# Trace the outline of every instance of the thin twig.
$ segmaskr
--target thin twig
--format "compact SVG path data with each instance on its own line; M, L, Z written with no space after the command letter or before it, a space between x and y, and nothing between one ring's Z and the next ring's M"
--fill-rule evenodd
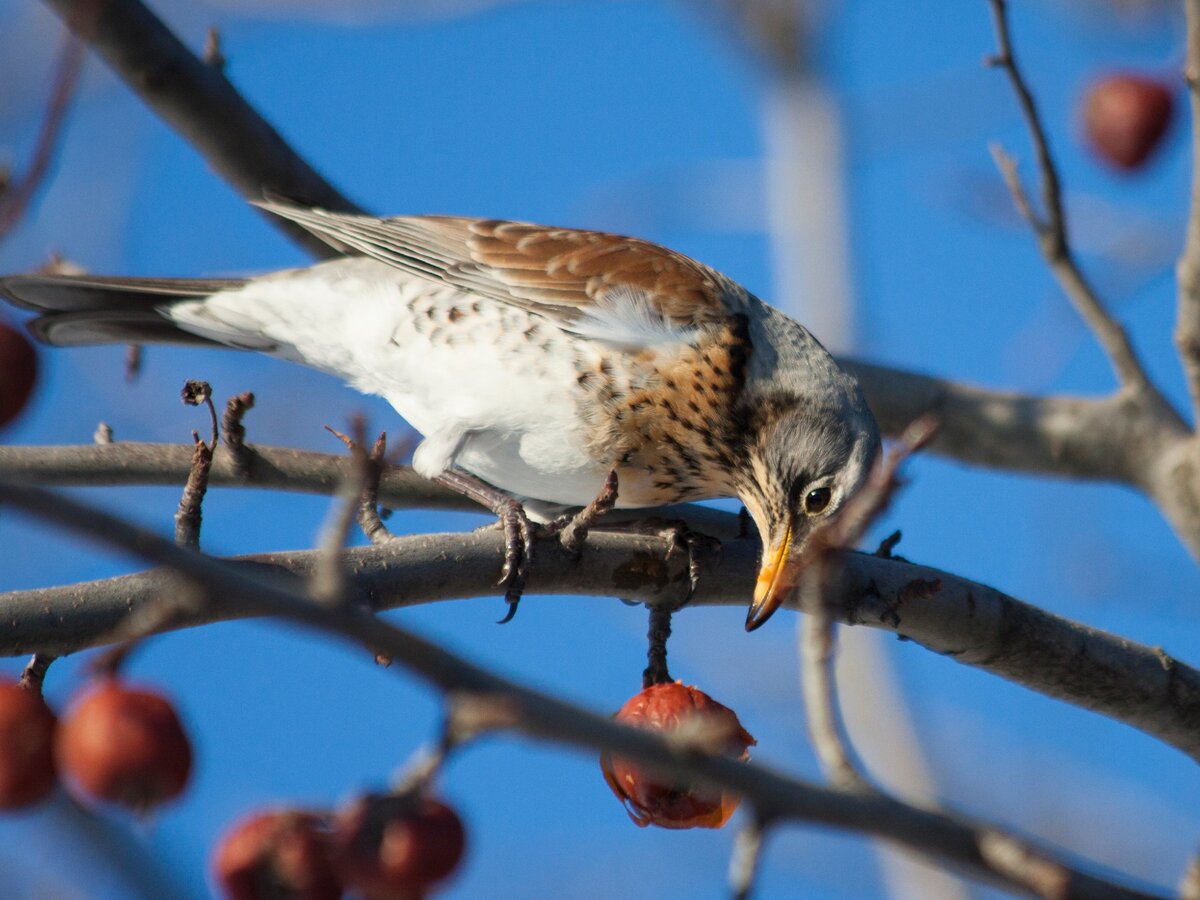
M196 380L188 380L181 391L181 399L185 404L194 406L203 404L207 406L211 421L211 444L207 444L193 431L193 452L191 464L185 487L175 514L175 539L177 544L195 549L199 548L203 501L207 491L214 449L217 445L219 434L215 408L211 399L211 388L207 382Z
M1044 218L1034 210L1020 183L1015 164L996 144L991 149L1013 195L1017 208L1038 236L1039 247L1053 275L1104 349L1121 384L1165 403L1148 377L1124 328L1109 312L1079 267L1070 245L1059 177L1035 101L1015 57L1011 40L1006 0L989 0L999 52L988 60L989 65L1005 70L1015 94L1033 144L1040 174Z
M900 466L910 455L930 441L937 429L936 418L925 416L910 425L886 459L877 464L867 484L837 516L813 534L809 543L814 549L807 557L800 583L800 608L805 614L797 624L798 649L801 662L801 684L809 736L826 776L835 787L845 790L866 791L874 788L854 759L839 708L835 674L834 639L836 626L830 580L831 556L854 545L884 510L900 484L898 474Z
M656 604L649 606L649 623L647 635L648 646L647 653L648 666L643 673L643 688L648 688L654 685L669 683L673 680L669 672L667 660L667 644L671 634L671 622L674 609L671 604Z
M372 466L363 447L365 426L362 417L358 415L351 424L352 437L325 426L327 430L344 441L350 452L350 457L317 542L318 548L317 564L313 572L310 591L313 597L326 604L336 605L348 602L351 596L347 588L347 573L343 555L351 530L360 511L360 499L370 478Z
M254 452L245 443L246 432L243 423L246 412L254 407L255 397L252 392L244 392L230 398L227 402L222 418L222 427L225 446L229 452L233 469L240 478L247 479L251 477L254 460Z
M62 47L51 93L29 167L25 174L15 181L10 181L0 193L0 239L8 234L25 213L29 205L46 179L59 144L61 132L77 86L86 54L86 44L72 35L67 35Z
M1177 262L1177 280L1178 284L1177 317L1174 338L1186 377L1193 408L1193 424L1200 423L1200 0L1185 0L1187 44L1184 72L1191 107L1192 131L1192 175L1189 217L1184 248Z
M729 878L731 897L735 900L749 900L752 894L767 829L757 815L753 815L737 833L730 859Z
M206 443L193 431L194 444L191 468L174 517L176 542L180 545L198 549L200 542L200 532L202 520L202 506L207 490L212 460L212 452Z
M990 826L980 826L944 813L926 810L883 796L831 791L776 773L762 766L698 752L695 747L680 748L648 730L624 726L508 680L393 625L356 606L317 604L271 580L234 570L230 565L175 545L90 505L36 488L0 481L0 503L9 503L41 519L168 566L202 588L209 597L219 596L253 613L272 615L385 652L442 691L458 690L506 697L518 719L514 727L528 735L578 747L612 752L672 772L701 784L735 791L767 816L810 821L884 837L947 860L985 877L995 876L1012 888L1037 891L1044 885L1044 872L1051 870L1076 897L1139 897L1154 896L1081 871L1050 850L1039 848ZM1026 866L996 865L983 844L999 835L1020 852ZM1036 881L1026 875L1036 865Z
M386 432L381 432L370 452L363 461L365 468L364 482L358 508L358 523L365 536L373 544L385 543L392 537L380 514L378 496L381 477L386 464L387 442Z
M53 655L42 653L34 653L24 669L19 681L21 686L38 693L42 693L44 681L48 669L57 657Z

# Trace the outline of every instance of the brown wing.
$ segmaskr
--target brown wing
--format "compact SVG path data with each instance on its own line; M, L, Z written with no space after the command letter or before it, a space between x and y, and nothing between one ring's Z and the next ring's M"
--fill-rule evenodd
M515 222L439 216L378 219L270 202L258 205L277 215L295 222L335 247L375 258L407 272L567 320L575 319L608 291L619 287L637 292L670 324L684 327L721 321L728 315L729 292L736 289L727 279L699 262L647 241L606 233L535 225Z

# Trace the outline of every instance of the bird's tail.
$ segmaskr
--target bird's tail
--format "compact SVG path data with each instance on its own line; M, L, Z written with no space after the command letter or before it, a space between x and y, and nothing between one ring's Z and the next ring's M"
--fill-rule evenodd
M209 339L181 330L163 311L176 302L204 297L241 286L245 282L237 279L179 279L112 277L85 275L15 275L0 278L0 296L19 306L40 313L27 324L32 334L46 343L62 346L78 346L114 343L149 343L214 344Z

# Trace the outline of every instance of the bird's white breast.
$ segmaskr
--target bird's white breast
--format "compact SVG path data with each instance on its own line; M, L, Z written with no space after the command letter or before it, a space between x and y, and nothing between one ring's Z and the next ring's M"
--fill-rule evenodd
M415 460L423 474L434 475L451 462L516 495L570 505L587 504L599 490L606 471L585 453L586 435L572 396L580 358L596 352L590 341L565 332L548 319L516 307L411 276L369 258L348 258L253 279L244 286L200 300L178 303L163 311L185 329L225 343L253 347L339 375L360 391L385 397L426 439Z

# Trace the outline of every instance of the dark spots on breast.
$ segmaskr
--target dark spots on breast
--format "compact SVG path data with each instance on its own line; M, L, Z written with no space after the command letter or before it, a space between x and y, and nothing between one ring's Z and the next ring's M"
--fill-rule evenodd
M698 403L694 400L688 400L688 406L694 413L698 414L701 412L701 408Z
M448 322L454 323L460 320L464 316L464 312L460 309L456 307L452 307L447 314Z
M611 362L607 359L602 358L598 364L598 370L604 377L611 377L613 369Z
M581 372L577 377L577 384L582 387L586 388L589 384L592 378L592 373L588 372Z

